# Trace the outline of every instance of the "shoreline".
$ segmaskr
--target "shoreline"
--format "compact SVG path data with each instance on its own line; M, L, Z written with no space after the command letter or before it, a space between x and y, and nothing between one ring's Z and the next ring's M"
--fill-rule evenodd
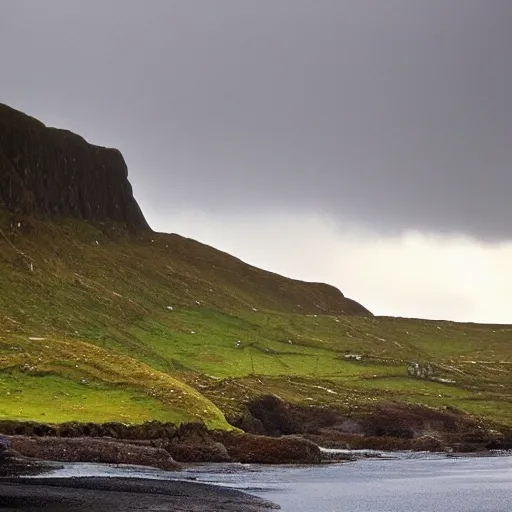
M113 477L76 477L64 478L11 477L0 479L0 508L8 512L39 512L43 510L47 512L91 512L97 510L109 510L109 512L132 512L170 510L174 512L203 512L221 510L228 512L259 512L271 509L279 509L278 505L237 490L209 484L182 481Z
M202 512L220 510L227 512L260 512L271 509L279 509L278 505L240 490L213 483L205 483L181 478L176 474L177 480L154 479L145 475L137 476L77 475L55 476L50 473L54 470L63 468L60 463L22 459L18 462L31 462L31 469L38 472L38 476L9 476L0 478L0 509L9 512L34 512L38 511L53 512L62 512L66 511L83 512L106 510L110 512L152 512L170 510L177 512ZM461 457L477 458L477 454L456 454ZM386 461L395 457L384 457ZM448 457L455 455L443 453Z

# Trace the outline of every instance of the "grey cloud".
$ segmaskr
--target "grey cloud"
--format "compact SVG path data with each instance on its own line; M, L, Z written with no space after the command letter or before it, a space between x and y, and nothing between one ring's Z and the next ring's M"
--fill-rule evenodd
M186 208L224 213L313 211L391 231L410 229L469 234L481 239L512 239L510 195L512 188L512 58L512 3L508 0L161 0L150 1L6 0L0 1L0 99L51 124L73 129L94 142L120 147L126 157L137 195L143 207L161 217Z

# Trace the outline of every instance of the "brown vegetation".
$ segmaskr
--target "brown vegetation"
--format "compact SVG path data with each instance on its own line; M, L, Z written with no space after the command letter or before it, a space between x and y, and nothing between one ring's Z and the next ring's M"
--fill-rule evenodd
M156 421L151 421L136 425L129 425L118 422L96 423L67 422L58 424L48 424L29 421L20 421L2 420L0 423L0 434L44 437L108 437L118 439L144 439L148 440L165 438L173 436L177 429L176 425L172 423L164 423Z

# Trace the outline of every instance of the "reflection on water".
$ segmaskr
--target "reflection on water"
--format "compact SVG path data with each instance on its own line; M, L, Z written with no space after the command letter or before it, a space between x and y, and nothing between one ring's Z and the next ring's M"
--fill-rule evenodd
M174 473L144 468L88 464L69 464L50 476L129 476L146 478L194 480L242 489L280 504L284 512L505 512L512 511L512 457L453 458L440 454L393 454L394 458L369 458L350 463L315 466L270 466L235 464L198 464L187 466L184 472Z

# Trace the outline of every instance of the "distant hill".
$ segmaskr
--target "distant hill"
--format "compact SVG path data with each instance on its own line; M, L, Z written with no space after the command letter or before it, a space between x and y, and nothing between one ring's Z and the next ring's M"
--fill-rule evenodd
M512 327L373 317L367 309L327 284L301 282L261 270L213 248L175 234L153 233L132 194L124 161L119 151L93 146L70 132L45 127L41 122L0 104L0 418L60 422L70 420L139 422L151 419L179 422L200 420L214 427L229 428L226 419L243 415L246 402L272 392L288 402L347 410L389 400L454 407L507 424L512 417L509 392L511 380ZM415 362L429 368L428 380L407 372Z

